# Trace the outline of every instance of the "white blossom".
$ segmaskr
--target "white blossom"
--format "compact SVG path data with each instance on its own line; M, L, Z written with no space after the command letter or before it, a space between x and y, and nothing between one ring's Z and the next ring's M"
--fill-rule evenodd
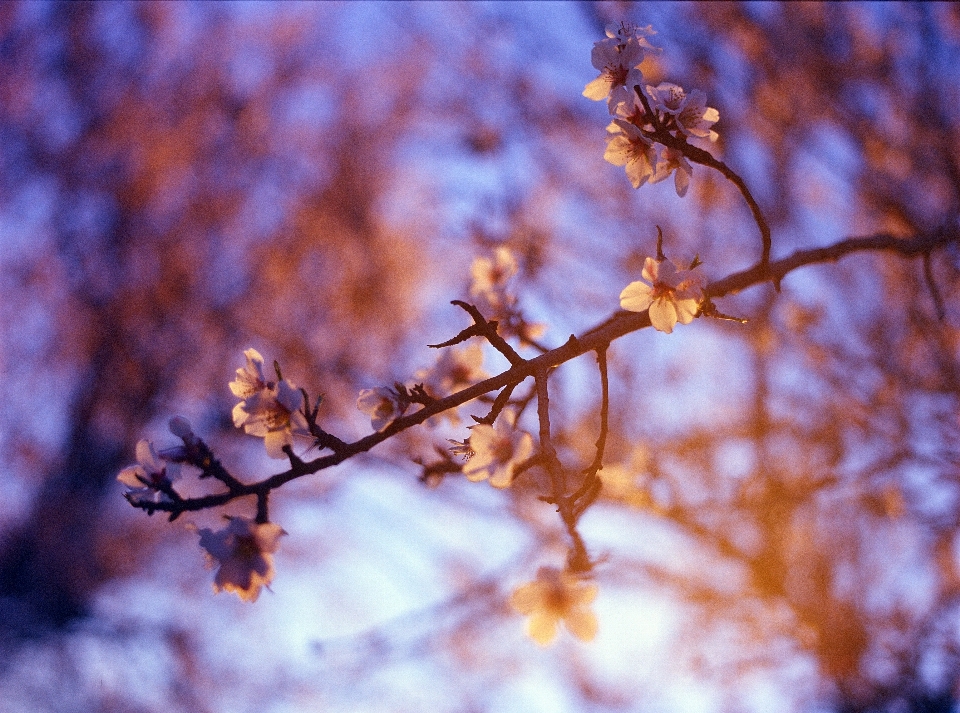
M116 479L128 488L127 497L139 501L150 499L157 503L164 495L159 488L168 485L179 478L179 467L174 463L166 462L158 455L151 442L141 439L136 446L137 465L125 467L118 475Z
M364 389L358 394L357 407L360 411L369 415L373 429L378 432L383 430L392 422L403 415L405 408L401 401L398 393L391 389L384 387L379 387L371 389Z
M678 150L664 146L660 151L654 174L648 179L651 184L659 182L668 178L673 173L675 177L675 188L678 196L683 197L687 192L692 174L692 168L682 153Z
M560 621L576 637L582 641L590 641L595 637L598 627L596 616L589 607L596 597L598 589L596 584L584 582L575 575L550 567L541 567L538 572L536 580L521 586L513 592L510 602L515 610L529 617L526 627L527 634L540 646L547 646L555 639Z
M651 323L654 328L665 333L671 333L676 323L687 324L693 320L703 299L704 280L702 274L692 270L678 270L672 262L666 260L657 261L649 257L645 259L642 276L647 282L638 281L630 283L620 294L620 303L622 308L629 311L640 312L648 309Z
M213 585L215 591L232 591L245 601L256 601L263 586L268 586L273 579L274 569L272 554L278 549L280 536L287 534L280 526L272 523L258 523L242 517L230 517L227 527L215 532L207 528L199 529L200 545L206 551L210 565L220 564Z
M263 357L253 348L244 351L247 361L246 367L238 369L235 381L230 382L229 386L234 395L242 399L233 409L233 420L236 427L243 427L246 433L264 438L267 452L270 457L280 459L286 457L282 447L293 445L293 433L308 434L308 425L301 409L303 405L303 395L292 382L286 379L276 382L266 380L263 371Z
M644 136L637 127L623 120L615 119L608 127L607 146L604 156L605 160L617 166L624 166L626 174L634 188L638 188L649 180L653 176L657 159L657 152L651 141Z
M480 424L472 428L469 444L474 454L462 469L469 481L477 482L488 479L491 485L497 488L505 488L510 485L518 467L533 454L533 441L530 434L516 429L513 416L508 412L501 415L494 426Z
M591 100L599 101L607 98L609 111L614 114L616 106L635 93L634 86L643 86L643 77L639 68L646 54L660 51L650 43L645 37L655 34L651 26L643 27L624 22L606 28L607 38L595 43L591 55L592 65L600 72L599 76L586 85L583 95Z

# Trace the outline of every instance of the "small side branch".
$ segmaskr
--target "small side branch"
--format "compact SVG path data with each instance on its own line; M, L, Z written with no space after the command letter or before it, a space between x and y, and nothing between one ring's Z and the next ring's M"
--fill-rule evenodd
M497 322L488 322L476 307L460 300L453 300L451 303L467 311L475 321L474 325L460 334L475 330L476 335L485 337L493 347L506 357L511 364L515 366L524 362L523 358L497 333ZM429 345L432 346L446 346L448 342L441 345Z
M492 425L496 419L508 403L511 396L517 385L516 383L511 383L506 386L500 391L495 399L491 409L487 416L481 418L471 415L471 418L479 424L483 424Z
M585 484L603 468L603 459L608 431L609 405L609 385L607 359L607 349L609 345L603 345L596 350L598 367L601 380L601 394L600 427L599 435L596 444L596 454L594 460L585 471L586 477Z

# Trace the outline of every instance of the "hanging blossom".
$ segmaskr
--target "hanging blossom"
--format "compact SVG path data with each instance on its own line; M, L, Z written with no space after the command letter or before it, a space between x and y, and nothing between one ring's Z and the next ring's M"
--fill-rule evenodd
M627 99L634 91L634 86L643 85L643 77L639 68L646 54L660 52L645 38L655 34L651 26L643 27L621 22L618 26L609 26L606 30L607 38L595 43L591 55L592 65L600 72L599 76L586 85L583 95L591 100L598 101L607 99L609 112L614 113L616 106Z
M688 324L693 320L703 299L704 276L693 269L687 270L678 270L673 263L667 260L656 261L648 256L645 260L642 276L647 282L638 281L630 283L620 294L620 303L622 308L629 311L640 312L648 309L651 323L655 329L670 334L677 323Z
M215 532L207 528L199 529L200 545L206 552L209 565L220 564L213 585L215 592L228 591L236 593L242 600L253 602L258 598L262 587L269 585L274 576L273 553L278 549L280 536L287 534L280 526L272 523L257 523L247 518L230 517L228 525L223 529Z
M649 179L649 183L657 183L667 179L672 173L675 177L675 189L679 197L683 197L687 192L692 174L692 167L680 151L663 145L660 149L655 171Z
M124 496L133 502L143 502L149 499L156 503L167 496L160 489L166 487L179 478L179 467L174 463L167 462L156 451L150 441L140 440L136 447L137 464L123 469L117 477L118 481L125 485L128 489Z
M527 634L540 646L547 646L555 639L561 620L574 636L584 642L591 641L597 633L598 625L596 617L589 607L595 598L598 590L595 584L585 582L573 574L550 567L543 567L538 570L536 580L521 586L513 592L510 602L516 611L529 617L526 626Z
M408 405L395 390L384 387L378 387L371 389L365 389L360 392L357 402L357 408L368 415L371 420L371 425L375 431L382 431L392 422L403 415Z
M282 448L293 444L293 434L308 434L308 425L301 409L303 405L303 395L291 381L285 379L275 382L266 380L263 370L263 358L257 350L251 348L244 352L247 362L246 366L237 370L236 380L229 383L230 390L241 400L233 409L233 421L237 428L243 427L246 433L264 438L267 452L271 458L281 459L287 457Z
M434 394L440 397L455 393L490 376L482 369L483 358L483 346L479 343L474 343L463 349L447 348L443 350L432 369L418 371L414 378Z
M492 487L505 488L510 485L519 466L533 454L533 442L531 434L515 429L515 416L506 411L494 425L480 424L472 427L470 439L464 442L474 452L463 468L464 475L473 483L488 479Z

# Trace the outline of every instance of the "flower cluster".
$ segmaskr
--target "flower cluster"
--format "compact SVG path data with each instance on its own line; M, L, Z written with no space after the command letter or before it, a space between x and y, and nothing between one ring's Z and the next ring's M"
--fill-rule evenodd
M294 433L303 435L308 433L308 425L302 410L304 401L303 395L292 382L282 378L275 382L266 380L263 370L263 358L257 350L251 348L244 352L247 362L246 366L237 370L235 380L228 385L235 396L242 400L233 409L233 421L237 428L243 427L246 433L263 438L268 455L272 458L280 459L286 457L282 447L292 446Z
M541 567L535 581L523 585L514 591L511 598L511 605L518 612L529 617L526 627L528 635L541 646L548 646L557 635L558 626L561 621L574 636L582 641L590 641L595 637L598 627L596 616L588 607L597 596L597 585L585 582L575 575L552 567Z
M625 310L637 312L648 310L652 326L657 330L670 334L677 323L688 324L695 318L703 300L704 276L700 273L695 271L696 263L687 270L678 269L671 261L664 259L658 261L649 257L645 259L642 277L648 282L638 281L632 282L620 293L620 306Z
M693 168L685 157L682 148L690 136L716 141L719 135L710 128L719 120L719 111L706 105L706 95L700 90L686 91L677 84L661 83L655 87L645 84L640 65L647 54L657 51L646 38L654 33L651 27L641 27L622 23L618 26L606 28L607 38L595 43L592 55L594 67L601 71L601 75L588 84L582 94L595 101L607 99L609 111L613 118L607 129L607 148L603 158L614 165L623 166L634 189L646 183L657 183L674 174L677 194L682 197L687 193Z
M256 601L263 586L268 586L275 574L272 556L279 546L279 537L286 534L280 526L272 523L258 523L242 517L230 517L227 527L215 532L207 528L199 529L200 545L206 551L210 565L220 564L213 585L215 592L232 591L245 601Z

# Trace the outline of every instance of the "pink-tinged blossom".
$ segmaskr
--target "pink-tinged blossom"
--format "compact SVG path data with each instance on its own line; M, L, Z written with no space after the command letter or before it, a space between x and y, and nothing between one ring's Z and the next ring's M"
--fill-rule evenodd
M477 482L489 479L490 484L497 488L505 488L510 485L519 466L532 455L534 446L531 434L515 429L514 420L510 413L503 413L494 426L480 424L472 428L468 444L474 454L463 467L463 473L470 481Z
M604 155L604 159L614 165L625 167L626 174L634 188L638 188L649 180L654 174L655 166L657 162L657 152L651 141L644 136L639 129L631 124L621 120L615 120L608 126L607 147Z
M654 175L648 179L651 184L667 179L673 172L675 176L675 188L678 196L683 197L687 192L692 174L692 168L682 153L678 150L665 146L661 148Z
M199 530L200 546L206 551L210 565L219 565L213 586L216 592L225 591L235 592L243 601L256 601L263 586L268 586L274 577L273 553L278 549L280 536L287 534L280 526L272 523L258 523L242 517L230 517L227 527L216 532L205 528Z
M286 457L282 447L293 445L293 434L308 434L308 425L301 409L303 405L303 395L292 382L286 379L276 382L266 380L263 371L263 358L254 348L244 351L247 361L246 366L237 370L236 380L228 384L234 395L242 400L233 409L233 420L236 427L243 427L246 433L263 438L268 455L272 458L281 459Z
M516 611L529 617L526 626L527 633L538 645L547 646L555 639L560 622L577 638L587 643L595 637L598 627L597 618L589 607L596 597L598 589L595 584L584 581L572 574L550 567L541 567L538 572L536 580L521 586L513 592L510 602Z
M173 463L165 462L157 453L152 444L146 440L140 440L136 447L137 464L123 469L117 477L118 481L127 486L128 490L125 496L138 502L147 499L157 502L164 496L160 489L169 485L179 477L179 467Z
M671 333L676 323L687 324L694 320L703 298L704 279L701 273L691 270L678 270L671 261L657 261L649 257L645 260L642 276L647 282L638 281L630 283L620 294L620 306L625 310L637 312L648 310L651 323L654 328L665 333Z
M699 90L693 90L688 93L680 86L670 83L661 83L657 87L647 86L647 91L651 98L654 108L673 116L680 131L685 135L708 139L714 143L718 138L718 133L709 128L719 120L719 112L714 108L706 106L706 94Z
M401 401L398 393L391 389L384 387L378 387L371 389L365 389L360 392L357 402L357 408L368 415L371 420L371 426L376 431L382 431L392 422L403 415L406 406Z

